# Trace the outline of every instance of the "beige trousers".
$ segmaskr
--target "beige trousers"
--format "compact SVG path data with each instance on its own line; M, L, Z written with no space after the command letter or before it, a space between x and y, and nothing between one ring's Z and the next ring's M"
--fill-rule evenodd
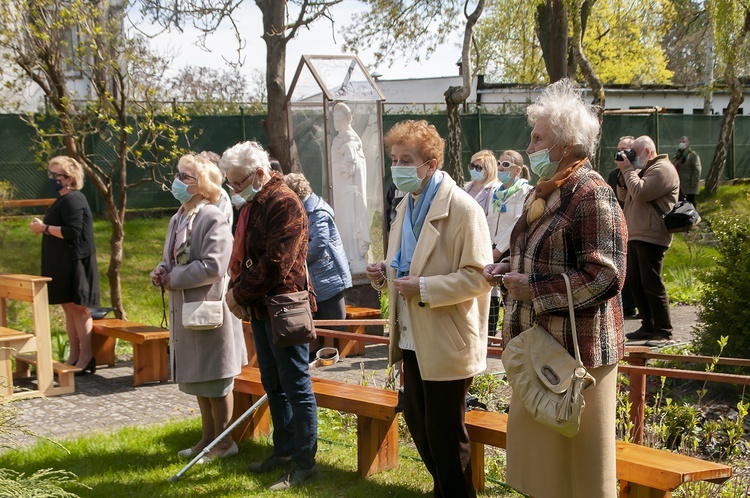
M617 498L615 434L617 364L588 370L598 383L584 393L585 405L582 415L579 433L572 438L566 437L534 421L515 394L511 397L507 439L507 484L535 498Z

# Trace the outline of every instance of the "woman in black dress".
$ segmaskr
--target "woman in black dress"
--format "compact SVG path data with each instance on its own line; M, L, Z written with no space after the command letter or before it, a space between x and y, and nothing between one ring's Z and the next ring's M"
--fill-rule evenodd
M70 345L70 355L66 364L74 365L84 373L88 371L95 372L96 364L91 348L92 318L88 307L100 307L99 278L94 240L92 215L86 198L80 191L83 186L84 176L82 166L75 160L67 156L59 156L50 160L48 168L48 179L52 188L59 193L59 197L46 213L43 221L35 217L29 225L32 232L43 235L42 244L42 275L53 278L48 286L49 304L61 304L66 318L66 327Z

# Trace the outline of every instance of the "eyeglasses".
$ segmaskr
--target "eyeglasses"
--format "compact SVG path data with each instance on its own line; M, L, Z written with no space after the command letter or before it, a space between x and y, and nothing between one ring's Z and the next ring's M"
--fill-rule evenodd
M233 191L238 191L242 190L242 189L241 185L256 172L254 171L250 173L244 178L244 179L239 182L232 182L227 179L226 183L229 188Z
M514 165L508 161L504 161L502 162L498 162L499 167L500 165L503 169L507 169Z
M183 182L187 179L197 180L195 179L197 178L186 173L181 172L177 172L176 174L175 172L175 178L176 178Z
M475 170L479 172L483 171L484 169L485 168L481 165L479 165L472 163L470 163L468 167L470 171L471 170Z

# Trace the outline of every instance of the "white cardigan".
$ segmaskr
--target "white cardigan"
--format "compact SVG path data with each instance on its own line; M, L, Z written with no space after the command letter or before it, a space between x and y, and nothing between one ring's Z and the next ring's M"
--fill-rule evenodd
M490 202L487 217L488 225L492 242L500 253L503 253L509 249L511 232L516 222L522 213L528 194L534 187L527 183L525 183L510 197L506 201L506 211L502 213L492 205L492 199Z

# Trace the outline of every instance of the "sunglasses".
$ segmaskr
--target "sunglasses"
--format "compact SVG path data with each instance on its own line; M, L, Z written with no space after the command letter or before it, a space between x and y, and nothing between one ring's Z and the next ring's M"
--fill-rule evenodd
M498 162L498 165L505 169L507 169L514 165L508 161L504 161L502 162Z
M471 170L475 170L479 172L483 171L484 169L485 168L481 165L479 165L472 163L471 162L468 166L468 169Z
M60 178L69 178L70 176L66 174L62 173L57 173L50 171L49 170L47 174L48 178L56 180Z
M177 172L176 174L175 172L175 178L178 179L183 182L187 179L197 180L195 179L197 178L186 173L181 172Z

